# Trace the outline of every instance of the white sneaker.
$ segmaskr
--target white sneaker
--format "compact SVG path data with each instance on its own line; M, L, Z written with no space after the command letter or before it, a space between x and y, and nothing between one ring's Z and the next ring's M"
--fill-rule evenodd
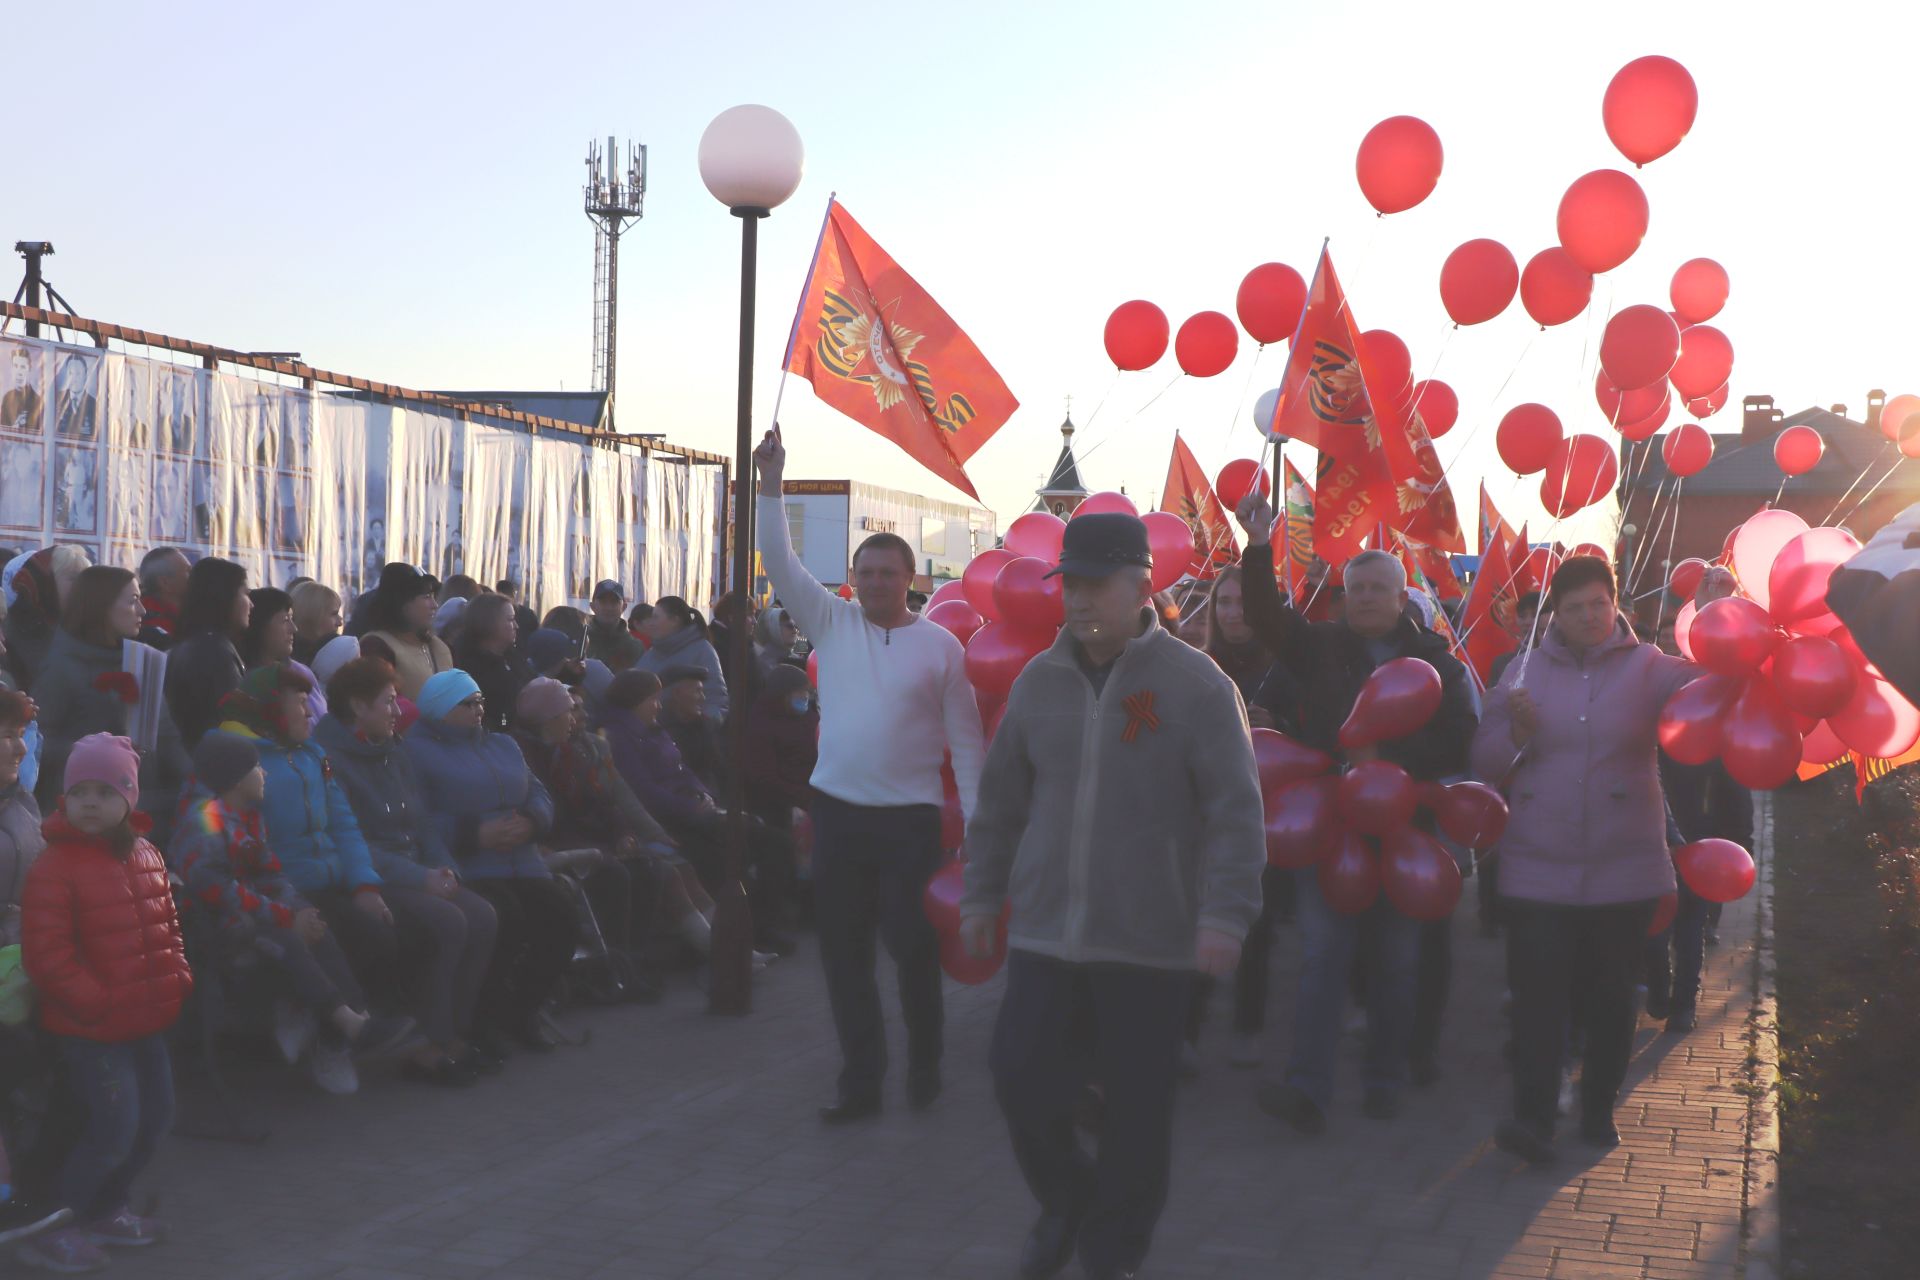
M345 1045L321 1040L315 1042L309 1064L310 1076L315 1084L324 1091L336 1096L347 1096L357 1093L359 1080L350 1048Z
M1578 1104L1578 1085L1572 1074L1567 1072L1562 1078L1557 1104L1557 1114L1562 1117L1574 1115Z
M775 953L753 951L752 956L752 973L759 974L779 958Z
M273 1036L277 1047L285 1063L290 1066L299 1062L313 1044L317 1033L316 1021L312 1011L288 999L280 998L275 1000L273 1010Z
M1259 1067L1262 1063L1263 1057L1260 1037L1253 1033L1237 1033L1234 1039L1229 1061L1231 1066L1236 1069L1250 1069Z

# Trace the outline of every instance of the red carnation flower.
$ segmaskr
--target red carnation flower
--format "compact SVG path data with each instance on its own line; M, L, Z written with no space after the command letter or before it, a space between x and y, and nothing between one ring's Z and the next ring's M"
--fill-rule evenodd
M131 705L139 702L140 694L137 682L132 674L124 671L111 671L102 673L94 678L92 684L94 689L103 692L116 693L124 703Z

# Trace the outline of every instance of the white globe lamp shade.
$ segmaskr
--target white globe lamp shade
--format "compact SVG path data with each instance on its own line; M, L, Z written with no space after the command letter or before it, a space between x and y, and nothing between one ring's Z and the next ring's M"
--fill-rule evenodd
M804 172L804 146L796 129L784 115L764 105L748 104L732 107L715 117L703 134L698 148L698 163L703 182L715 198L731 209L772 209L784 203L796 191Z

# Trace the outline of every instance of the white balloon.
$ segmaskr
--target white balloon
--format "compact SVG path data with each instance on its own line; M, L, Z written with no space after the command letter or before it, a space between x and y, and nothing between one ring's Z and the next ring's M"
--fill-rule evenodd
M1257 430L1269 439L1276 439L1269 431L1280 395L1280 388L1274 388L1264 392L1257 398L1253 413L1253 422Z

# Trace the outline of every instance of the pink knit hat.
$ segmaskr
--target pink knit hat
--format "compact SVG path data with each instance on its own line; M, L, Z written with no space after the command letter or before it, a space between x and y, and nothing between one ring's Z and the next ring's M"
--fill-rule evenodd
M130 810L137 807L139 796L138 772L139 757L132 743L124 737L103 733L97 733L80 738L73 747L67 761L64 777L64 789L70 790L81 782L99 782L111 787L125 799Z

